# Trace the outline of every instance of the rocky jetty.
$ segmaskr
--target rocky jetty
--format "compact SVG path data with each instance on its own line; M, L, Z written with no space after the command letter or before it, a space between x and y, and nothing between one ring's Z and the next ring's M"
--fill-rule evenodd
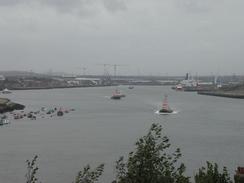
M231 98L244 99L244 84L240 85L232 86L226 86L222 88L213 90L205 91L198 91L198 94L203 95L208 95L213 96L224 97Z
M4 98L0 98L0 113L10 112L16 110L22 110L26 107L24 105L12 102L11 100Z
M206 95L215 96L222 97L233 98L244 99L244 93L230 92L214 91L201 91L197 93L201 95Z

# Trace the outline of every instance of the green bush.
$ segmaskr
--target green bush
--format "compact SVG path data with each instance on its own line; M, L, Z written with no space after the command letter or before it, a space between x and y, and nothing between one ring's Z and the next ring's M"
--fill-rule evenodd
M102 175L104 168L104 164L102 164L98 166L95 170L91 170L90 166L88 165L85 167L84 167L82 171L79 171L75 181L75 183L93 183L97 181L98 181L99 177Z
M207 167L204 167L200 168L198 172L195 176L195 183L232 183L232 182L229 175L226 167L223 167L223 168L222 172L219 172L218 166L215 162L214 164L209 162L207 162Z
M162 129L161 125L153 124L150 129L147 135L141 138L136 142L135 147L135 151L130 153L127 161L124 161L124 158L122 157L116 162L117 178L116 183L161 183L165 182L170 183L189 183L189 177L184 176L185 168L185 164L177 162L181 156L181 153L179 148L174 151L171 151L171 145L167 136L162 136Z
M38 166L37 168L36 163L38 157L37 155L30 161L31 160L26 160L27 166L26 181L26 183L37 183L38 180L36 176L38 170Z

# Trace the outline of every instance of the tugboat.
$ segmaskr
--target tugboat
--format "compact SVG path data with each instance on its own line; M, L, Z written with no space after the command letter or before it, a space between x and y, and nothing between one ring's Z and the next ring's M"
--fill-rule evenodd
M163 102L162 107L159 111L159 114L168 114L173 113L173 110L169 107L167 97L167 95L165 95Z
M118 100L122 99L120 98L125 96L122 96L118 90L117 88L111 97L111 99Z

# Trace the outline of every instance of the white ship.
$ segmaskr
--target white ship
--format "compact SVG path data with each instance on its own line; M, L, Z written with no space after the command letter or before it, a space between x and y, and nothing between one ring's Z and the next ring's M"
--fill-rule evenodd
M4 94L8 94L13 93L11 91L6 88L1 92Z

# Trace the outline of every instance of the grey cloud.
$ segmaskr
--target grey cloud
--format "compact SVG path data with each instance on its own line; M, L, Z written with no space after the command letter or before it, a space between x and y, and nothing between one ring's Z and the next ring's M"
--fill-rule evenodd
M159 0L0 0L0 56L4 63L0 61L1 68L8 70L28 67L40 71L49 68L56 68L70 72L76 66L87 65L88 70L92 70L95 63L100 62L115 64L126 64L135 70L141 65L141 72L144 66L146 72L166 72L176 74L191 70L204 73L215 72L219 65L223 65L222 72L230 69L227 65L231 62L233 72L244 72L240 66L244 56L242 49L244 45L244 27L242 23L243 15L242 8L244 4L243 0ZM178 66L182 64L184 68L178 68ZM100 67L93 72L99 72Z
M75 4L76 2L85 1L83 0L0 0L0 6L11 6L19 4L26 4L34 2L45 3L51 5L53 5L58 7L65 6L69 6Z
M56 9L57 10L64 13L67 13L75 11L77 9L82 9L88 2L88 0L43 0L38 2L40 2L40 3L44 5L49 6Z
M79 12L80 15L87 14L89 14L89 11L98 11L100 4L104 8L109 12L113 12L113 13L118 11L125 10L126 8L126 4L124 0L51 0L53 1L47 0L40 1L49 6L51 6L62 12Z
M195 13L206 12L210 10L211 9L211 5L214 0L211 2L207 0L176 0L176 6L183 9L188 12Z
M30 0L0 0L0 6L11 6L16 5L22 3L30 2Z
M112 12L123 11L127 9L125 1L121 0L104 0L104 5L107 10Z
M88 13L89 15L88 8L91 12L92 10L97 11L97 6L102 5L107 11L111 12L115 12L119 11L124 10L126 9L126 5L125 0L0 0L0 6L13 6L21 4L25 4L38 3L45 6L51 7L62 13L67 13L78 12L78 14L82 15Z

